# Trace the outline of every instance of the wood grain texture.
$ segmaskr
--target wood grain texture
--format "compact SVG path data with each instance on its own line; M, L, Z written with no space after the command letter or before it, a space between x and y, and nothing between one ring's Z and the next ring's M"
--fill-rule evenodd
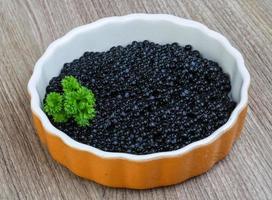
M125 1L119 0L72 0L59 1L47 0L0 0L0 138L0 199L119 199L140 199L144 200L155 199L272 199L272 72L272 0L219 0L215 1L207 0L184 1L176 0L129 0ZM252 78L249 100L249 111L243 133L228 156L207 173L178 185L156 189L143 191L108 188L77 177L55 162L41 145L33 127L26 85L30 77L35 63L52 41L61 36L74 27L94 21L102 17L138 13L167 13L190 19L196 20L225 35L243 54Z

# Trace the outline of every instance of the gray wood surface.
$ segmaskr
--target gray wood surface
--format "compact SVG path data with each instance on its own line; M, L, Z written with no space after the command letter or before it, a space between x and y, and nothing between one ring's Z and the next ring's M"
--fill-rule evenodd
M0 199L134 199L272 199L272 75L272 0L196 0L192 1L164 0L129 1L113 0L94 0L90 1L78 0L53 1L29 0L0 0L0 143ZM249 111L243 133L228 156L207 173L178 185L150 190L140 191L108 188L77 177L51 159L46 150L42 147L34 130L31 119L29 102L26 87L35 63L50 43L74 27L91 22L105 16L122 15L136 12L147 13L168 13L202 22L211 28L225 35L243 54L252 78L249 100Z

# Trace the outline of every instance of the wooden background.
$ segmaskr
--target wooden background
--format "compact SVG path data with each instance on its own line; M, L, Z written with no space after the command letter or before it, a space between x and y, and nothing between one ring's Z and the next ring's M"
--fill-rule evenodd
M129 1L113 0L76 0L72 1L50 0L0 0L0 142L0 199L119 199L140 199L144 200L155 199L272 199L272 72L272 0L196 0L192 1L170 0L133 0ZM48 153L41 145L32 125L29 102L26 87L35 63L51 42L73 28L77 26L91 22L105 16L122 15L136 12L147 13L168 13L202 22L211 28L225 35L243 54L252 78L249 102L249 111L242 137L237 141L228 157L219 163L207 173L178 185L156 189L140 191L108 188L86 180L79 178L52 160Z

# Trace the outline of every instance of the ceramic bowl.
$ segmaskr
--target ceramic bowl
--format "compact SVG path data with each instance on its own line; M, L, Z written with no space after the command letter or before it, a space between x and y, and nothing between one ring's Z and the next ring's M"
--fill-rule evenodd
M133 14L125 16L105 18L92 23L74 29L51 44L36 64L28 86L31 102L31 108L36 129L40 139L45 145L54 159L79 176L89 179L101 184L113 187L121 187L139 189L143 189L169 185L179 183L194 176L200 175L208 170L217 162L225 157L241 132L246 114L248 101L248 92L250 77L240 53L232 47L228 40L220 34L209 29L205 26L197 22L169 15L159 14ZM135 40L139 41L148 40L161 44L177 42L181 45L190 44L207 58L218 62L226 73L230 74L232 89L230 94L237 104L228 121L208 137L190 144L180 149L173 151L156 153L145 155L136 155L125 153L118 153L106 152L90 146L77 142L53 126L42 109L42 101L45 95L45 90L51 78L59 74L63 64L81 56L86 51L104 51L115 45L125 45Z

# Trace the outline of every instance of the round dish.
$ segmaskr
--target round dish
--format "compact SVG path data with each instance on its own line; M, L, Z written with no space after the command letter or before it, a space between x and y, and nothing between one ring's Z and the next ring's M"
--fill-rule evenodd
M200 23L169 15L159 14L134 14L125 16L105 18L89 24L74 29L61 38L53 42L36 64L28 86L28 90L31 100L31 108L35 126L41 140L47 147L53 158L79 176L89 179L101 184L113 187L122 187L138 189L144 189L174 184L203 173L210 169L216 162L224 158L230 150L234 141L240 134L246 114L248 101L248 92L250 77L240 53L230 45L227 39L220 34L209 29ZM117 45L125 45L135 40L139 41L148 40L159 43L168 43L177 42L182 45L189 44L201 52L203 56L218 62L226 73L230 75L232 88L231 94L237 105L227 122L208 137L199 141L190 144L178 150L144 155L136 155L125 153L116 153L106 152L90 146L77 142L53 126L42 109L42 100L45 94L45 89L50 79L58 74L65 62L69 62L81 55L86 51L103 51Z

